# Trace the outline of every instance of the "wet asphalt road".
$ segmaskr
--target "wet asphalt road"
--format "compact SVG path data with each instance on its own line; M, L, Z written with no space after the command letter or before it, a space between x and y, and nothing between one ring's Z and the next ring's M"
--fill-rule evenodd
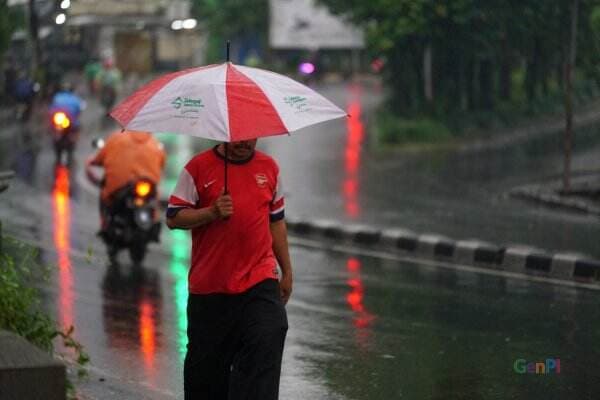
M346 108L351 116L347 121L337 121L310 128L285 140L270 138L263 140L264 147L277 157L290 192L287 201L287 210L296 217L330 219L371 224L380 227L403 227L419 233L437 233L456 239L478 238L500 245L521 244L536 246L551 252L576 251L600 258L600 247L597 240L600 235L600 219L594 217L553 210L506 196L509 190L520 185L560 180L562 170L562 144L558 135L548 135L496 149L468 152L451 149L386 152L373 151L373 134L368 123L373 102L372 92L356 85L329 90L335 98L346 98ZM600 170L600 146L599 125L577 132L572 170Z
M515 398L534 397L592 399L600 388L598 341L598 293L436 267L428 263L333 252L299 244L291 247L295 270L295 292L288 306L290 325L281 382L281 399L382 399ZM285 181L288 214L356 221L507 242L517 242L597 253L592 234L598 236L596 223L585 218L549 212L503 197L503 191L515 184L554 174L556 156L531 145L534 149L463 157L451 154L405 155L383 159L365 150L369 139L364 114L376 99L373 90L335 85L322 91L351 112L351 120L328 123L291 137L264 140L261 146L279 159ZM181 378L185 341L186 276L190 242L183 231L163 231L162 244L153 248L143 269L134 271L124 257L121 268L108 268L103 248L94 235L97 228L96 196L83 180L80 167L53 172L51 154L44 143L31 176L31 186L17 181L1 198L0 217L7 232L30 242L41 250L40 261L52 267L51 281L43 285L44 304L62 326L75 325L76 335L91 356L88 379L77 385L87 399L181 399ZM536 361L560 357L562 373L542 376L514 373L514 360ZM168 191L178 170L192 152L188 141L166 137L165 145L180 156L170 158L163 190ZM99 113L92 100L85 116L88 128L78 150L79 164L90 151L89 138L100 134ZM27 166L27 158L15 151L21 165Z

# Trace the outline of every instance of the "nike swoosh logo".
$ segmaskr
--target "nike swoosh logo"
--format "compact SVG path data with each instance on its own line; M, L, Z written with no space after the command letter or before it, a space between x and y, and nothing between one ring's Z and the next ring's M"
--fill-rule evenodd
M204 184L204 189L208 188L211 185L216 182L216 178L215 180L213 180L209 182Z

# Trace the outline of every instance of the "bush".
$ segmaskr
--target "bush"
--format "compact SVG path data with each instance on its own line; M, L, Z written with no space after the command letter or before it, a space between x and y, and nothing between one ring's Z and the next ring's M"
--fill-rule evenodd
M47 279L49 270L39 265L36 261L37 252L30 247L12 238L2 237L3 251L0 255L0 329L11 331L23 337L31 343L49 353L53 353L53 341L56 337L60 337L64 346L73 350L75 357L75 362L79 365L78 376L85 376L86 372L83 368L89 361L88 355L84 352L83 347L73 336L74 326L66 327L64 331L58 329L55 322L40 309L40 292L33 287L32 283ZM73 383L67 380L68 398L75 398Z
M443 124L437 121L427 118L413 119L409 119L397 117L386 111L380 111L376 121L376 130L381 143L387 144L424 143L434 143L447 141L452 136L448 128Z
M7 254L0 254L0 328L11 331L23 337L35 345L49 352L53 351L52 340L56 337L57 333L54 322L39 309L39 294L35 288L29 287L27 283L35 279L32 266L35 266L35 255L34 251L15 241L5 239L3 243L20 251L21 257L17 261Z

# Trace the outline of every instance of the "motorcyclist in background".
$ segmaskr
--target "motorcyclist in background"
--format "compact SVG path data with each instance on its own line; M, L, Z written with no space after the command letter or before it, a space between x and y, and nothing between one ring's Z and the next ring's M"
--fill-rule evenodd
M68 82L63 82L58 90L54 95L49 106L49 113L53 126L54 143L57 163L61 158L61 152L66 149L70 161L71 156L79 136L80 124L80 114L85 105L84 101L73 92L73 86ZM68 124L63 131L57 131L58 125L67 122ZM61 112L64 116L60 116ZM57 120L58 116L61 120Z
M17 72L17 76L12 85L12 95L15 101L18 105L17 116L18 120L26 121L29 119L33 106L34 97L38 89L39 89L33 80L28 77L24 72Z
M116 100L121 83L121 73L115 65L112 59L105 59L103 62L102 69L97 73L96 78L97 82L96 86L99 91L101 103L105 109L105 113L107 114L113 106Z
M94 183L102 187L100 203L101 225L100 236L106 228L110 214L111 197L120 189L139 178L145 178L150 180L158 187L166 159L166 154L161 143L148 132L130 131L121 131L110 134L105 144L98 152L87 159L86 164L86 175ZM93 167L104 167L104 175L101 179L93 172ZM155 218L157 221L159 214L155 211Z
M97 90L97 78L102 69L101 63L96 59L90 59L86 64L84 68L84 74L87 82L88 88L88 92L91 94L95 94Z
M79 117L84 106L84 103L82 99L74 93L73 86L70 82L63 82L58 90L54 95L50 103L49 109L50 113L57 111L66 111L76 129L80 127Z

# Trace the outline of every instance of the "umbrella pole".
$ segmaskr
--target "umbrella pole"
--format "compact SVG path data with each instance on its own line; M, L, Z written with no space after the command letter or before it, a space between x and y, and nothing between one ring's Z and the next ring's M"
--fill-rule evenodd
M227 172L228 162L228 142L225 142L224 145L225 158L224 169L224 194L228 194L228 176ZM226 61L229 62L230 60L230 42L228 39L226 46Z
M228 194L228 175L227 171L228 163L228 144L226 141L224 144L225 161L224 162L224 194Z

